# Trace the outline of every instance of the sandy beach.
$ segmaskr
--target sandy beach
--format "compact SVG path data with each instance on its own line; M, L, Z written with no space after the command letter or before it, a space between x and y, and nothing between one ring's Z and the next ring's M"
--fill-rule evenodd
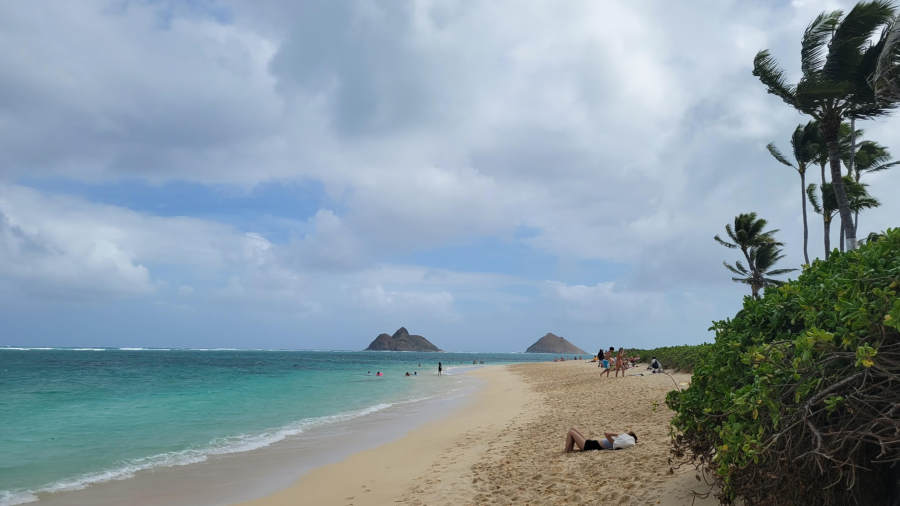
M665 394L679 384L686 387L691 377L686 374L640 376L644 368L631 369L627 378L601 377L595 364L572 361L557 363L523 364L489 367L471 372L485 384L468 402L440 420L427 423L395 441L353 455L340 462L313 470L289 487L267 497L242 504L250 506L274 506L294 504L370 505L394 503L415 504L594 504L600 502L622 504L701 505L718 504L712 497L695 498L691 491L707 492L710 488L698 480L692 467L684 466L671 472L668 460L668 421L672 414L664 405ZM600 438L605 431L633 430L638 436L638 445L625 451L562 452L567 429L574 426L590 438Z

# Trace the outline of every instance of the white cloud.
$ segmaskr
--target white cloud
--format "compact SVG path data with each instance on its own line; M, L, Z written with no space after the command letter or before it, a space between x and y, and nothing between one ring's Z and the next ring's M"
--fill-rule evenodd
M805 119L767 93L750 73L754 52L769 47L795 80L799 72L799 34L818 11L851 3L818 2L766 5L732 1L645 3L503 1L490 4L446 1L386 2L228 2L226 19L197 7L98 1L59 6L58 16L46 16L39 4L0 4L5 51L0 57L0 175L11 184L0 187L2 277L64 293L91 288L108 295L167 296L179 286L193 287L182 299L221 301L310 320L352 311L357 319L419 310L444 321L465 321L475 301L514 313L537 298L565 305L537 311L535 318L597 322L597 307L614 307L635 319L647 309L677 305L690 291L695 320L712 319L702 301L705 292L731 282L719 262L731 254L710 240L737 213L754 210L782 230L790 264L800 264L800 222L794 199L797 177L770 159L763 146L771 140L784 147L794 126ZM160 217L27 190L15 182L57 178L104 182L127 178L252 186L260 182L313 181L322 184L331 202L296 227L303 232L282 244L253 231L191 217ZM533 286L520 279L385 264L390 255L462 244L485 237L519 241L562 262L609 261L628 266L621 278ZM885 207L861 217L862 233L895 225L899 204L886 197L900 182L900 169L870 179ZM900 134L894 118L863 124L870 135L900 154ZM821 231L811 217L810 251L820 253ZM677 332L690 336L698 329L683 324ZM526 239L514 239L522 228L531 232Z

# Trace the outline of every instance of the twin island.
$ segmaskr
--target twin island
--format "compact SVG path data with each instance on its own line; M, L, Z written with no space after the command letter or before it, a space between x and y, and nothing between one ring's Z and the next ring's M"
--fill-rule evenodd
M379 334L364 351L403 351L426 352L439 352L443 351L421 335L411 335L405 327L400 327L392 336L385 333ZM576 354L585 354L587 353L564 338L551 333L547 333L526 349L526 353Z

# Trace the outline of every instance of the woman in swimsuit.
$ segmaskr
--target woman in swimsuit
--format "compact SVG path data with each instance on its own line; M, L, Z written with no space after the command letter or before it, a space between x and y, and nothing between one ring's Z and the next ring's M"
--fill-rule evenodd
M637 436L632 430L621 434L611 433L604 433L604 439L599 440L587 439L575 428L572 428L567 432L565 450L567 452L572 452L576 446L583 451L611 449L623 449L633 446L637 441Z
M625 365L624 348L620 347L617 354L615 364L615 376L617 377L620 370L622 371L622 377L625 378Z

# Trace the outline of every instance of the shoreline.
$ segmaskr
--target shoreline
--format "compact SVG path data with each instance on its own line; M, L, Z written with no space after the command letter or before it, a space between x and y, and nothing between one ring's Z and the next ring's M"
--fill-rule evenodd
M483 382L481 388L469 396L463 404L445 416L415 428L399 439L374 448L356 453L339 462L317 468L306 474L289 487L267 496L240 504L244 506L277 506L303 503L327 505L332 504L377 505L395 501L411 491L416 494L465 496L467 492L474 493L470 479L466 484L467 471L481 459L483 448L491 441L495 441L514 419L519 422L528 419L528 410L539 398L507 365L494 365L465 372Z
M479 381L465 374L447 374L454 381L446 390L428 398L397 401L389 407L360 416L312 427L268 445L246 451L208 455L200 462L144 469L131 476L94 483L82 489L37 493L38 502L22 503L54 506L71 504L114 505L135 501L146 506L163 505L181 506L231 504L264 496L287 487L307 472L339 461L363 449L373 448L404 436L407 432L439 417L463 403L479 386ZM349 438L356 438L361 444L352 443Z

